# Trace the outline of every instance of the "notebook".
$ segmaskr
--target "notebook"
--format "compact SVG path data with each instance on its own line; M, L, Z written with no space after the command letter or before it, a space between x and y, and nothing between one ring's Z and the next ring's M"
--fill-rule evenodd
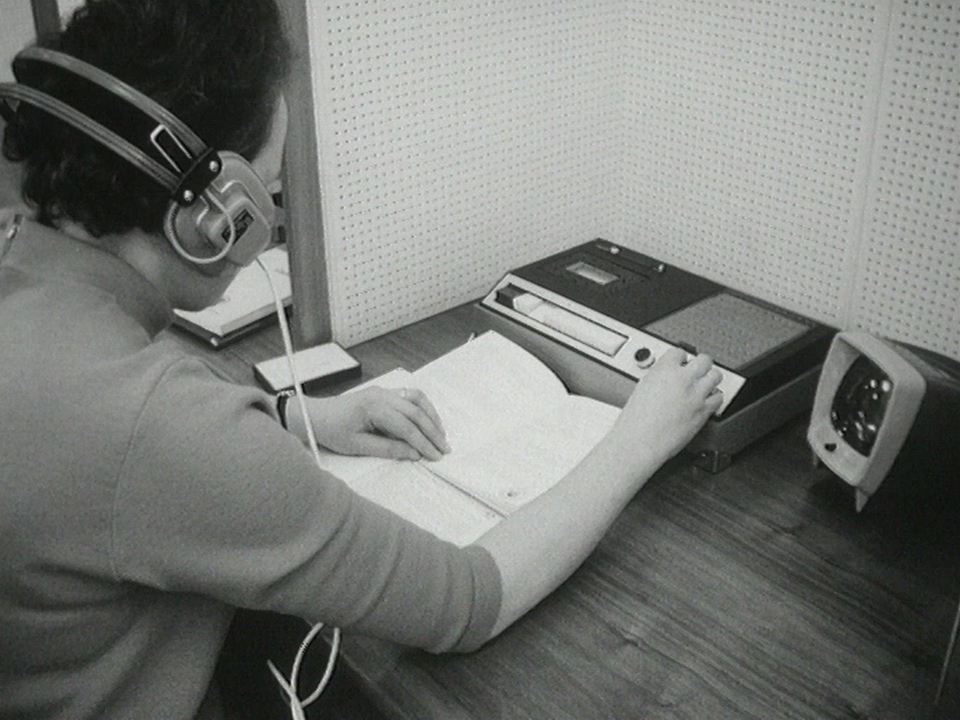
M215 304L203 310L195 312L175 310L174 324L201 338L214 347L219 348L264 326L277 320L274 299L269 283L262 269L256 262L241 269L220 300ZM273 247L260 255L260 259L267 268L285 307L289 310L292 303L292 292L287 251L284 247Z

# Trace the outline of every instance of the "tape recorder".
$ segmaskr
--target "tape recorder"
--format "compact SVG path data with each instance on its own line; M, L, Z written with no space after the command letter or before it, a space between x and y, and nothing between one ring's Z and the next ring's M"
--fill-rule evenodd
M690 444L697 465L714 473L727 467L737 451L812 406L820 369L836 330L672 265L598 238L506 273L478 304L488 314L492 327L534 353L557 373L571 391L623 406L635 385L669 347L680 347L691 353L707 352L721 369L725 403Z

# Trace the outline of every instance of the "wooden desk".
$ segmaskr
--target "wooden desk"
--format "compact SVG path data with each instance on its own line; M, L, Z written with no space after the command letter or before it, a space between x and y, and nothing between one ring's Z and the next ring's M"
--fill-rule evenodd
M933 717L960 717L955 690L959 680L951 673L947 698L934 716L931 706L960 588L960 544L954 521L910 520L894 513L857 515L847 489L824 469L812 466L803 418L767 436L737 457L730 468L715 476L698 469L683 454L663 468L634 499L594 553L567 583L501 636L474 654L436 656L347 633L341 659L388 717L425 719L538 718L587 720L591 718L819 720L838 719L898 720ZM365 380L400 364L412 370L485 328L481 315L472 307L461 307L350 349L363 363ZM248 363L280 353L277 333L271 331L214 355L239 382L252 382Z

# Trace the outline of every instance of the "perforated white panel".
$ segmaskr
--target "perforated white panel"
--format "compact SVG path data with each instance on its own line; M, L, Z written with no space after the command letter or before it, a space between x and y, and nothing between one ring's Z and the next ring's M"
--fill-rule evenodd
M347 345L478 296L506 270L594 236L605 237L840 327L857 326L960 356L958 226L960 3L880 0L549 0L354 0L311 4L311 51L317 75L319 135L334 335Z
M513 0L358 2L319 3L313 7L314 65L317 70L322 177L334 336L348 344L479 296L508 268L604 232L618 141L614 112L618 82L613 66L618 6L605 0Z
M960 120L960 2L906 2L899 5L891 29L877 133L852 324L924 346L960 359Z
M787 0L696 1L631 3L625 70L626 150L622 167L621 242L798 311L837 323L842 318L855 249L869 149L869 126L875 112L880 64L879 48L886 31L884 2Z

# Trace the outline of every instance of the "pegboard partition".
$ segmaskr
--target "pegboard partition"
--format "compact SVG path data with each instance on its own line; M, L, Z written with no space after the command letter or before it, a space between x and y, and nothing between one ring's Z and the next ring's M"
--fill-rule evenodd
M477 296L506 268L605 230L610 211L603 203L619 144L614 109L618 81L611 71L618 8L602 0L551 2L512 0L372 2L364 1L317 4L313 22L322 180L334 337L349 344Z
M784 1L718 3L704 0L631 4L629 40L625 73L626 150L621 168L621 237L646 246L648 252L788 307L837 322L844 310L844 281L853 267L858 218L870 148L869 123L877 108L878 51L886 30L881 3Z
M877 122L875 147L855 289L851 299L851 316L858 324L891 332L904 340L960 357L960 3L934 2L903 2L892 24L883 80L881 111Z
M841 0L658 0L640 3L623 0L361 0L315 4L310 11L334 337L349 344L478 296L509 268L593 237L603 236L842 328L858 326L960 356L958 226L958 128L960 3Z
M625 71L625 153L621 167L618 237L654 254L771 301L844 328L858 327L960 357L960 228L958 180L960 173L960 3L928 2L768 0L764 2L661 2L630 4Z

